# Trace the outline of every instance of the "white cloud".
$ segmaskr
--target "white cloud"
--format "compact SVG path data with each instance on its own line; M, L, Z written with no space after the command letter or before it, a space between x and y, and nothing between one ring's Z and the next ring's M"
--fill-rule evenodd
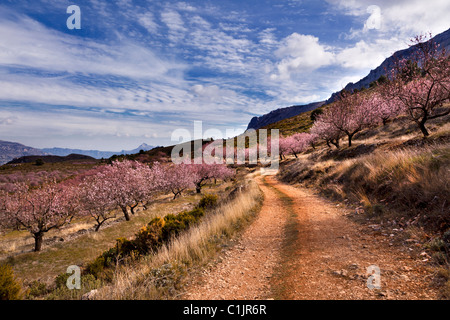
M104 75L113 75L133 78L156 79L168 78L167 74L176 69L182 70L186 67L179 63L164 60L154 54L150 49L127 40L120 43L107 44L79 38L49 29L32 19L24 16L16 16L16 21L9 20L0 14L0 62L0 66L17 66L50 71Z
M396 51L405 47L403 43L394 37L390 39L378 39L371 43L368 43L363 40L359 41L354 45L341 50L336 56L336 62L346 68L360 69L361 70L373 69L379 66L386 58L390 56Z
M157 32L158 26L159 25L155 22L153 13L149 12L145 13L138 16L138 21L148 32L152 34Z
M400 0L396 1L388 0L325 0L330 4L344 14L352 15L361 18L361 27L360 31L365 31L364 33L373 34L370 29L364 28L364 24L371 15L367 10L370 6L379 6L382 22L381 29L377 31L389 36L395 35L400 38L407 38L425 32L431 32L435 35L449 29L449 22L450 2L446 0Z
M280 79L284 80L290 78L292 74L308 72L318 69L318 68L332 64L334 60L334 54L325 46L319 43L319 39L316 36L293 33L284 39L281 43L280 47L275 52L276 56L282 59L277 65L278 74L272 74L271 78L275 80Z
M181 16L177 11L170 9L165 9L161 14L161 19L166 25L169 29L169 39L173 44L181 41L184 37L187 30L184 24L184 22Z

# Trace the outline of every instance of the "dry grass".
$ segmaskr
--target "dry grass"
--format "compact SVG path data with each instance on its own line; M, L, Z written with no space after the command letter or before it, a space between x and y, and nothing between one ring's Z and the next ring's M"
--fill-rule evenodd
M247 187L233 199L226 202L212 213L205 217L199 225L191 228L186 232L175 238L167 245L162 247L155 255L148 256L134 265L129 265L117 270L113 284L103 288L96 294L95 299L160 299L175 298L179 293L186 274L208 262L216 253L222 244L239 231L254 215L261 202L261 192L255 182L249 182Z
M68 265L82 265L93 260L100 254L115 244L117 237L131 237L144 225L155 216L164 216L170 213L175 213L193 206L201 196L193 193L173 200L171 195L163 197L150 206L147 210L140 209L129 221L125 221L119 214L117 221L112 221L97 232L92 231L93 221L78 221L59 230L53 230L45 235L44 242L54 238L64 238L64 241L45 242L42 252L32 252L33 240L27 231L15 231L2 235L0 243L4 261L12 266L17 277L24 282L30 282L36 280L49 284L53 283L56 276L65 272ZM76 232L85 229L85 233L77 235ZM221 190L226 186L222 185L214 191Z
M300 182L317 187L325 194L333 196L337 200L348 200L358 203L362 203L370 214L374 206L387 206L406 216L421 214L425 225L431 228L445 228L450 224L448 195L450 191L449 183L450 179L450 147L446 145L429 145L422 147L413 147L387 151L382 149L356 158L339 161L330 160L316 162L311 160L295 161L286 164L280 174L280 178L287 182Z

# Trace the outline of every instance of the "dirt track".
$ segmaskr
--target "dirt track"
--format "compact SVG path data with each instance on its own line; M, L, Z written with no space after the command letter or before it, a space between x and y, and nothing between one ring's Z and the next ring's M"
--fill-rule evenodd
M409 247L393 245L386 236L354 222L345 215L350 212L315 195L308 189L293 187L279 182L272 176L258 177L258 182L265 196L261 211L256 219L245 231L235 245L221 255L219 262L197 279L196 284L189 287L185 295L185 299L331 299L437 299L437 291L430 286L431 272L424 262L412 255ZM368 289L367 284L367 269L371 265L380 270L381 288Z

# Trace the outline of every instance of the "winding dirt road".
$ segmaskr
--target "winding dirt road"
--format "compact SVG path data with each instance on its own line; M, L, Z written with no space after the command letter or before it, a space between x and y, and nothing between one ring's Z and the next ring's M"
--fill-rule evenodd
M437 291L430 286L432 270L407 247L393 245L389 238L367 227L354 222L346 216L350 211L337 206L313 194L311 190L287 185L280 182L273 176L265 176L256 178L265 198L261 211L255 220L244 232L235 245L221 254L219 261L203 272L187 290L184 299L229 299L233 300L284 299L437 299ZM372 274L366 273L369 266L375 272L379 271L380 288L367 288L368 279ZM371 280L369 284L378 285ZM370 279L378 278L377 274Z

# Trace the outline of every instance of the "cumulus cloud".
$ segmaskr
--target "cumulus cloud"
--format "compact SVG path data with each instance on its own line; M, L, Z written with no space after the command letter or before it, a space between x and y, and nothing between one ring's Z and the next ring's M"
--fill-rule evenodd
M319 39L316 36L293 33L287 37L281 42L281 46L275 52L276 56L282 59L277 66L278 74L272 74L272 79L289 79L292 74L308 72L312 71L324 66L330 65L334 60L334 54L329 49L329 48L319 43Z
M426 1L420 0L400 0L396 1L386 0L362 0L358 1L352 0L325 0L342 13L361 18L361 30L366 31L371 31L366 24L371 15L379 14L382 21L379 31L385 34L392 35L393 33L398 36L405 37L411 37L417 34L427 32L431 32L435 34L441 33L449 28L448 19L448 12L450 12L450 2L443 0L430 0ZM367 10L375 5L379 8L380 12Z
M352 46L347 47L340 51L336 56L336 62L346 68L360 69L364 70L374 68L378 66L388 57L396 51L405 47L403 43L396 38L389 39L378 39L372 42L372 43L361 40Z

